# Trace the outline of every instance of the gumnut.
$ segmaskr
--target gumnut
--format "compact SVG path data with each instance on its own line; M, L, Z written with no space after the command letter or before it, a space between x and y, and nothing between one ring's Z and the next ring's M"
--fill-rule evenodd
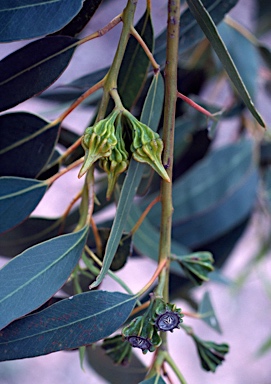
M168 331L172 332L175 328L179 329L181 326L183 314L181 313L181 309L176 308L176 304L166 303L160 298L156 298L153 302L152 307L152 319L154 324L159 331Z
M137 120L131 113L126 110L123 113L127 119L132 131L132 142L131 147L132 156L136 161L149 164L162 178L168 182L170 182L170 179L162 163L161 158L162 153L163 149L163 142L160 137L158 133L154 132L151 128Z
M159 335L155 326L151 323L147 317L143 315L133 319L131 323L127 326L123 328L122 333L125 339L130 343L132 347L136 348L140 348L145 355L148 351L152 352L160 345L162 341Z
M120 174L126 171L129 163L129 155L125 148L125 143L122 136L122 132L121 115L118 115L116 122L116 129L115 133L117 141L117 143L112 149L111 154L107 157L102 157L99 162L100 167L107 173L108 177L108 187L106 197L109 200L112 194L117 180Z
M117 117L120 112L118 109L114 109L106 118L101 120L92 126L87 128L82 138L81 144L85 151L85 155L84 162L78 176L79 178L83 176L97 160L103 157L107 157L111 155L112 149L117 145L117 139L115 133L115 128L114 123Z

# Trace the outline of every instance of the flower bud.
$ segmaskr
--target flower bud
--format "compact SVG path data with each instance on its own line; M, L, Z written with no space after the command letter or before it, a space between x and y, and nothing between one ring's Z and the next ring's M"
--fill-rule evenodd
M83 165L79 173L79 178L83 176L89 169L93 164L97 160L102 157L107 157L111 155L112 149L117 143L117 139L115 135L115 128L114 123L120 111L116 109L106 118L101 120L93 126L87 128L82 138L82 142L81 143L85 151L85 157Z
M125 148L125 144L122 135L121 115L119 115L117 119L116 131L116 135L117 143L112 149L111 154L107 157L101 158L99 163L101 168L108 174L108 187L106 197L109 201L115 186L117 180L120 174L124 172L127 168L129 163L128 157L129 155Z
M149 164L164 180L170 182L170 179L162 164L161 157L163 149L163 143L158 134L151 129L146 125L138 121L132 114L127 111L124 111L124 114L128 120L132 130L132 135L133 139L132 141L131 148L132 156L136 161Z
M127 326L123 328L122 333L126 340L135 348L140 348L145 355L148 351L152 352L160 345L162 341L156 329L152 323L148 321L150 319L144 315L136 318Z

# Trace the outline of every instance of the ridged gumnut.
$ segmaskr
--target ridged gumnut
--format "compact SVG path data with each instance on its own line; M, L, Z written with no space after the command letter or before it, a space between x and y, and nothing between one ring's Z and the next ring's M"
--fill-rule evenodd
M87 128L82 138L81 144L85 151L85 155L84 162L78 176L79 178L82 177L99 158L106 157L110 156L112 150L117 143L117 139L115 133L115 128L114 123L120 111L116 109L112 111L110 115L107 116L107 118L101 120L97 123L92 126Z

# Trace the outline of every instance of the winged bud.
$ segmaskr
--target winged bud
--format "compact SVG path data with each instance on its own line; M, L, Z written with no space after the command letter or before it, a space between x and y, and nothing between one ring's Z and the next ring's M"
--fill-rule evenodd
M112 149L111 153L108 157L104 157L100 159L99 165L108 175L108 187L106 197L109 200L112 194L114 187L119 176L122 173L127 169L129 163L128 159L129 155L125 148L125 144L122 135L121 115L119 115L117 119L116 129L115 136L116 134L117 143Z
M109 338L104 339L103 344L102 342L101 348L104 349L106 354L112 359L115 364L120 365L125 365L129 364L131 358L132 350L131 344L127 341L123 339L121 335L116 335L116 336Z
M130 343L132 347L136 348L140 348L145 355L148 351L152 352L160 345L162 341L159 335L155 326L143 315L136 318L127 326L123 328L122 333L126 340Z
M181 326L183 314L181 313L181 309L176 308L176 304L166 303L161 299L157 298L158 299L154 299L152 311L152 317L154 324L159 331L168 331L172 332L176 328L180 328Z
M97 123L92 126L87 128L82 138L81 143L85 151L85 157L83 165L79 173L78 178L82 177L89 169L93 164L96 161L100 158L110 156L112 149L117 143L117 139L115 135L115 128L114 123L120 111L116 109L111 112L111 114L107 116L107 118L101 120Z
M198 252L187 255L181 256L180 255L177 259L184 272L187 276L193 282L197 285L201 285L205 281L209 280L208 274L214 270L213 265L214 260L212 254L209 252Z
M162 164L161 157L163 149L163 143L159 135L146 125L137 120L129 111L123 111L131 127L132 131L132 141L131 148L132 156L136 161L149 164L164 180L170 182L170 179Z
M229 352L229 348L228 344L223 343L221 344L217 344L213 342L201 340L200 338L193 334L192 333L192 338L194 339L201 362L202 367L207 371L210 371L215 372L216 368L220 365L221 365L225 358L225 354Z

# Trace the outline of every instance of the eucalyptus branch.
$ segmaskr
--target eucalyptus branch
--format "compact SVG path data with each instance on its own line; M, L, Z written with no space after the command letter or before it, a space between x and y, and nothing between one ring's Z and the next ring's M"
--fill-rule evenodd
M45 183L49 186L55 182L55 181L68 172L72 169L76 168L77 167L84 162L84 158L82 157L71 164L54 175L45 181Z
M205 115L213 120L217 121L217 120L214 115L204 108L199 105L191 99L188 97L179 92L177 92L177 97L181 99L187 103L189 105L201 113Z

